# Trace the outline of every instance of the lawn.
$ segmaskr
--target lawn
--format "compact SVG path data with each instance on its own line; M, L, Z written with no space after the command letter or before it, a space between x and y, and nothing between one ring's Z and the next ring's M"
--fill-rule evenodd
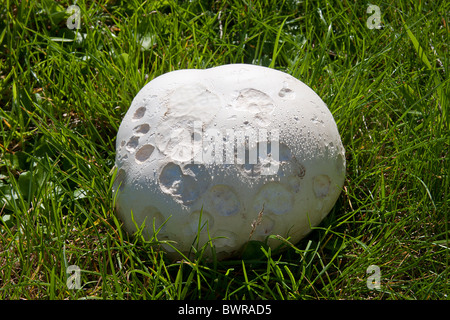
M335 0L217 1L77 1L75 11L67 11L72 1L1 1L0 9L0 299L399 299L449 299L449 143L450 1L339 1ZM327 104L335 119L346 151L347 173L344 188L334 208L318 227L298 243L285 242L288 249L282 252L261 251L259 255L224 261L206 261L199 252L196 258L171 261L159 250L160 240L146 241L138 235L126 235L115 216L112 187L114 172L116 134L121 121L136 94L146 83L166 72L188 68L207 68L229 63L247 63L271 67L288 73L310 86ZM373 288L372 278L379 277L379 288Z

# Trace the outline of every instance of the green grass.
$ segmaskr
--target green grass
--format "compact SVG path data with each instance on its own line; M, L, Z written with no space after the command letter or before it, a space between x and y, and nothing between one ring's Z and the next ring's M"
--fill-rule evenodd
M382 29L368 29L367 24L369 2L363 1L171 1L77 1L81 11L81 29L76 33L65 25L70 15L64 11L73 3L65 1L17 1L1 0L0 13L0 299L413 299L449 299L449 140L449 21L450 3L446 1L372 1L380 7ZM347 174L344 189L331 214L300 243L286 243L289 249L281 253L262 250L258 257L229 261L204 261L201 249L194 259L170 262L158 248L160 243L125 234L114 215L111 185L115 153L115 137L121 120L135 95L147 82L164 73L183 68L204 68L240 62L267 66L287 72L312 87L325 101L335 117L346 150ZM369 290L366 286L368 265L379 265L381 273L381 290ZM81 289L68 289L66 269L71 264L81 268Z

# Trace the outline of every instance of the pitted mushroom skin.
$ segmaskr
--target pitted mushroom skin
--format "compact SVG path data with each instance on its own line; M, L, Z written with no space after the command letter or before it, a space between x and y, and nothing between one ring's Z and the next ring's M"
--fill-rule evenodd
M325 104L315 92L302 82L286 73L265 67L243 64L230 64L203 70L192 69L169 72L154 79L144 86L134 99L119 128L116 145L116 164L118 171L113 187L116 203L116 212L127 232L132 233L143 225L143 234L149 240L158 229L158 240L174 240L176 249L188 253L197 236L203 244L211 238L219 259L235 256L249 239L263 241L270 235L280 235L295 243L306 235L326 217L339 197L345 178L345 151L333 116ZM172 247L164 246L170 256L177 257ZM267 243L274 247L279 245L274 239Z

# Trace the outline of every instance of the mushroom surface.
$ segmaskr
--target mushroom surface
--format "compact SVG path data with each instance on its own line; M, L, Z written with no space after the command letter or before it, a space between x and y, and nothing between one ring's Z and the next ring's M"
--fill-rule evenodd
M170 72L157 77L144 86L134 99L119 128L116 145L116 165L118 169L113 187L117 215L122 221L125 230L131 233L142 227L143 236L150 239L157 230L157 240L175 240L174 246L183 253L188 253L198 237L200 247L211 238L219 260L236 255L249 240L265 241L269 235L282 235L294 243L300 240L330 212L340 194L345 179L345 153L336 124L326 105L314 91L302 82L283 72L264 67L244 64L231 64L202 70L190 69ZM177 257L176 251L170 245L163 245L169 256ZM271 238L267 245L274 247L281 243Z

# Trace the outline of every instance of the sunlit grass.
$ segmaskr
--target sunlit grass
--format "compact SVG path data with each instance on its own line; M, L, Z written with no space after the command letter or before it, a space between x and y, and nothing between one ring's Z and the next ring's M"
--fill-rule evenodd
M367 2L323 1L201 1L168 1L152 2L124 1L76 2L81 10L81 29L70 30L67 25L69 1L6 1L0 10L0 296L4 299L306 299L448 299L449 283L448 178L450 129L448 120L449 72L449 4L444 1L377 1L381 14L381 29L367 29ZM308 237L297 243L279 239L288 249L280 253L263 248L259 254L232 261L208 261L203 255L211 246L193 247L195 258L170 261L159 248L162 242L157 238L145 242L139 234L132 236L125 234L114 214L112 184L116 134L121 120L135 95L147 82L164 73L183 68L207 68L228 63L249 63L268 66L287 72L310 86L322 97L334 115L346 150L347 176L343 192L331 213ZM370 265L380 266L381 290L368 290L366 269ZM66 268L75 264L81 268L81 289L68 289Z

